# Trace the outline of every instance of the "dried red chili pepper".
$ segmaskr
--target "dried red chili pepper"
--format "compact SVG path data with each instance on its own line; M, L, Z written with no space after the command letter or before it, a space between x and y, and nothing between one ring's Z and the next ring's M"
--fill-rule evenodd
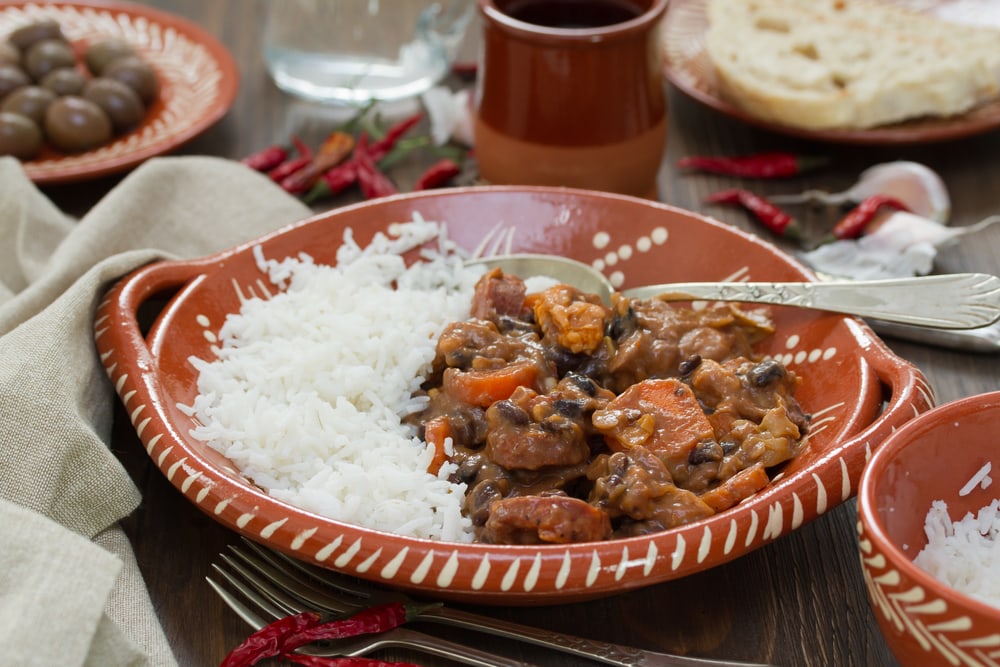
M414 185L414 190L425 190L443 186L449 182L461 172L461 168L459 164L450 158L442 158L426 169Z
M429 608L440 606L440 603L426 604L416 604L397 602L390 602L367 608L348 618L330 621L305 627L299 631L285 636L281 647L286 652L315 641L329 640L355 636L364 634L379 633L393 629L414 618Z
M357 180L363 195L367 200L397 193L397 189L390 179L378 168L367 144L367 135L363 134L359 140L354 152L353 162L355 166Z
M705 156L690 156L682 158L676 163L678 167L684 169L694 169L712 173L764 179L789 177L819 168L827 163L829 159L822 157L804 156L783 152L771 152L743 156L727 157Z
M423 119L423 112L418 112L410 116L401 120L387 129L383 136L372 142L368 150L372 157L373 161L377 162L387 155L399 140L404 135Z
M832 238L837 240L858 238L863 234L879 210L885 206L900 211L910 211L909 207L895 197L884 195L873 195L864 199L835 225L831 233Z
M780 208L763 197L747 190L741 189L729 189L714 193L705 199L709 203L732 204L740 205L753 214L758 221L773 232L783 237L795 240L801 240L803 236L802 230L798 222Z
M276 167L285 161L288 157L288 149L281 145L275 144L249 155L241 160L243 164L257 171L266 172Z
M317 150L307 165L284 178L280 182L281 187L292 194L300 194L310 189L319 179L323 174L339 164L349 156L354 147L354 139L349 134L335 130L328 136Z
M286 653L281 656L290 662L307 667L421 667L415 663L403 662L388 662L376 659L361 657L327 657L307 655L292 653Z
M292 140L298 152L298 156L287 160L268 172L269 177L273 180L279 183L290 175L303 168L311 161L313 155L310 147L303 142L297 137L293 136Z
M335 167L324 173L308 192L301 197L305 204L311 204L322 199L338 194L357 182L357 170L354 161L350 160Z
M247 667L255 664L261 660L279 655L283 652L285 643L288 638L299 634L308 628L319 625L322 621L321 615L310 611L285 617L271 623L253 633L225 657L220 667Z

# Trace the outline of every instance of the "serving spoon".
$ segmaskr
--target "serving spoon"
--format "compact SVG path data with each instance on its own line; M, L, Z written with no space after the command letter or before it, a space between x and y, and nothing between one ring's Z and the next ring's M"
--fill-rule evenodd
M871 280L839 280L819 282L699 282L658 284L621 290L623 296L642 299L731 301L800 307L840 313L913 326L960 330L986 327L1000 320L1000 277L981 273L955 273L907 278ZM560 256L540 254L512 254L472 259L467 263L501 270L522 278L547 277L599 296L607 304L615 289L606 277L588 264Z

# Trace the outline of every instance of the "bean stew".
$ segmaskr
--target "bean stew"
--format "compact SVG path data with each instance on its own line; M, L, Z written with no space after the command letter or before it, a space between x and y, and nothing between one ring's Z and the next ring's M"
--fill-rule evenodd
M475 527L477 541L500 544L566 543L603 540L662 531L724 511L765 487L776 467L796 456L810 421L793 395L801 379L779 361L754 355L754 345L774 332L768 309L716 304L699 308L614 295L609 307L596 296L561 283L530 294L524 280L495 269L481 278L473 295L470 320L453 323L440 335L432 371L423 387L430 405L412 419L436 451L435 470L449 460L455 465L454 479L467 484L465 508Z

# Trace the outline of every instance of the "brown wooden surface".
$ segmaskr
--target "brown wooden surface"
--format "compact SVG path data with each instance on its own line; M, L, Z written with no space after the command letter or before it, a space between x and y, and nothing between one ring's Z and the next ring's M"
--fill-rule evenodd
M604 640L696 656L754 660L787 666L894 665L867 602L856 551L855 510L853 500L752 554L698 575L604 600L552 608L486 608L483 612L529 624ZM671 91L668 151L660 176L661 200L703 212L702 199L709 192L739 183L733 178L678 173L671 165L683 154L744 154L772 149L830 156L830 166L810 176L779 182L745 182L761 193L793 192L812 186L836 191L848 187L863 168L878 162L904 158L927 163L943 176L953 196L953 225L967 225L1000 211L1000 132L945 144L905 147L863 148L832 146L785 138L736 123ZM204 581L217 554L237 538L187 502L152 465L120 410L113 446L144 493L143 504L125 523L157 608L180 665L215 665L249 630L215 595ZM238 158L295 132L315 141L329 125L323 115L274 89L261 63L258 38L263 5L257 0L159 0L147 3L192 19L217 36L232 51L242 71L240 92L232 111L216 126L177 152ZM930 379L939 403L1000 388L1000 354L969 354L890 340L894 351L917 364ZM941 254L939 269L996 272L1000 262L1000 229L998 225ZM86 183L45 188L54 201L70 212L82 214L120 179L116 177ZM580 660L476 635L477 645L543 665L576 665ZM713 209L708 212L736 226L766 235L738 210ZM802 210L802 220L817 233L832 222L819 211ZM436 665L447 663L415 654L392 652L382 656ZM409 164L392 174L405 189L420 165ZM432 631L462 639L462 634L432 627Z

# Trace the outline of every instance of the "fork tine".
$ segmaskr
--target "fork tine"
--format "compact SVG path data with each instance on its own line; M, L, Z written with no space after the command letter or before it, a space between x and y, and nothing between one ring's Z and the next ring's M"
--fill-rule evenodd
M533 667L524 662L489 653L403 627L398 627L390 631L348 639L327 641L319 644L300 647L297 651L304 654L329 657L367 655L383 648L397 647L443 657L453 661L477 667ZM211 565L221 578L259 610L274 619L303 610L302 603L292 594L283 594L278 583L264 578L226 554L219 554L223 563L237 572L240 577L217 564ZM235 613L255 630L264 627L269 622L221 584L206 576L206 581Z
M211 566L224 577L246 597L256 603L275 618L306 611L308 607L278 583L268 578L263 579L255 575L255 571L225 554L220 554L219 558L223 563L236 572L245 580L245 584L216 564Z
M275 561L276 557L256 550L257 558L230 544L230 551L241 560L242 564L250 568L257 576L241 572L245 577L259 579L263 577L275 587L288 596L292 596L297 599L300 607L304 604L308 608L340 615L349 615L368 605L373 604L372 600L359 597L352 599L327 594L317 587L315 582L306 580ZM221 555L222 560L231 560L225 555Z
M245 545L261 558L288 575L295 576L304 584L314 587L318 584L329 586L339 591L361 599L366 605L392 601L410 601L408 597L401 593L387 591L364 581L335 571L314 566L281 553L266 548L246 538L242 538ZM236 547L230 546L234 552L239 551Z
M485 616L446 605L425 611L418 620L439 623L536 645L619 667L642 664L651 667L770 667L765 664L674 655L582 638ZM296 560L279 552L273 551L243 538L246 544L275 568L283 571L311 589L314 595L325 600L337 599L334 590L347 591L354 595L366 596L365 603L370 604L392 600L405 602L411 600L404 593L379 589L373 584L352 578L347 575ZM320 592L319 586L328 585L327 593ZM305 575L308 580L303 580L299 575Z
M206 581L223 600L242 620L255 629L258 629L266 625L266 621L260 616L255 613L224 587L215 581L210 577L206 577ZM230 579L226 573L222 572L222 575L235 586L238 585Z

